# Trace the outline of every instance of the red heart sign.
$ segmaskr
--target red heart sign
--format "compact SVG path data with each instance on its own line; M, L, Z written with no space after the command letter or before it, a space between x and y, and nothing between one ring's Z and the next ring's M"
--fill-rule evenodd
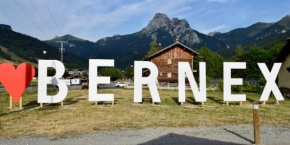
M33 66L32 65L27 63L20 63L16 69L15 68L12 64L8 63L4 63L0 65L0 81L3 85L6 90L11 96L13 98L14 102L18 102L18 101L21 97L23 93L33 78L35 74L35 70Z

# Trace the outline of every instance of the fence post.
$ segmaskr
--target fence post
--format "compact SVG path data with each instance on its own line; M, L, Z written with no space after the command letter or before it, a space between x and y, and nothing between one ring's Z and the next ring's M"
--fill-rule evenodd
M253 106L253 119L254 135L254 142L255 144L259 144L261 143L260 140L260 127L259 112L259 105L256 103L254 103Z

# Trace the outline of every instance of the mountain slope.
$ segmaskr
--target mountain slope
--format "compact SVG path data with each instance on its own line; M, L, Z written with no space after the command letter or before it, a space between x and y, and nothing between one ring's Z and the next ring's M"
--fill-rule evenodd
M6 24L4 28L4 30L1 24L0 26L0 56L4 59L13 62L17 64L26 61L24 62L29 62L35 64L37 64L38 59L54 59L59 60L60 58L60 54L58 49L49 45L44 42L32 37L19 33L12 31L11 26L10 28ZM87 61L72 53L67 52L69 53L64 53L64 62L66 67L69 68L86 68L87 64ZM47 54L44 54L43 51L47 51Z
M141 60L150 48L149 43L154 40L162 44L163 48L174 43L176 38L178 38L180 42L194 49L198 49L204 46L208 47L213 50L218 50L226 48L226 44L222 41L215 38L211 36L206 35L192 29L186 20L180 20L176 18L170 19L165 14L157 13L145 28L138 32L132 34L124 35L115 35L111 37L108 37L101 39L94 43L89 41L84 41L68 39L68 34L60 38L65 39L69 43L64 47L68 47L67 51L72 52L81 56L85 59L93 58L108 59L115 59L115 66L123 69L127 67L128 65L132 65L134 60ZM58 46L53 40L45 41L54 46Z
M241 28L235 29L226 33L218 33L212 36L227 43L230 47L234 47L238 45L243 45L252 44L262 39L269 39L266 37L270 37L282 34L282 35L287 32L290 31L290 16L288 15L287 15L279 21L275 23L264 23L260 22L252 25L246 28Z
M65 46L67 51L75 53L85 59L97 59L95 58L104 59L115 59L115 66L122 69L126 68L128 65L132 65L134 60L141 60L150 48L149 43L154 40L161 44L165 47L173 43L178 38L180 42L195 50L199 49L202 47L207 47L223 56L225 58L229 58L235 54L235 49L237 45L242 45L244 49L248 50L251 46L256 45L263 48L269 48L275 44L280 42L284 42L290 35L290 16L286 16L276 23L268 23L258 22L248 27L235 29L226 33L221 33L217 32L206 35L192 29L186 20L176 18L170 19L165 14L157 13L145 28L135 33L126 35L115 35L111 37L103 38L95 42L85 40L69 35L62 36L59 40L64 40L68 42ZM59 44L55 42L58 39L47 40L46 42L58 48Z

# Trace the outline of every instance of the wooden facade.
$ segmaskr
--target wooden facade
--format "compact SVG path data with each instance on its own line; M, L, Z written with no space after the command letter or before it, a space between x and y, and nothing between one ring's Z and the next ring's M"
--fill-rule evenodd
M157 67L159 71L158 77L158 81L161 82L178 82L178 62L189 62L190 65L193 72L193 60L195 56L199 55L199 54L190 48L178 42L175 43L165 48L160 50L154 54L148 57L147 60L148 60L154 63Z

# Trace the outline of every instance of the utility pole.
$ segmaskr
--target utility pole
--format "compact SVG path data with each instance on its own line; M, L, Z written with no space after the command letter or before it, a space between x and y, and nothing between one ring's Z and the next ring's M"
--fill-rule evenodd
M63 54L65 50L63 47L63 44L68 42L64 41L57 41L55 42L61 43L61 49L60 47L61 57L61 61L63 64ZM63 106L63 100L61 103L61 106ZM61 38L57 36L56 36L56 38Z
M63 54L65 51L64 47L63 49L63 44L68 42L64 41L57 41L55 42L61 43L61 48L59 49L61 53L61 61L63 64Z

